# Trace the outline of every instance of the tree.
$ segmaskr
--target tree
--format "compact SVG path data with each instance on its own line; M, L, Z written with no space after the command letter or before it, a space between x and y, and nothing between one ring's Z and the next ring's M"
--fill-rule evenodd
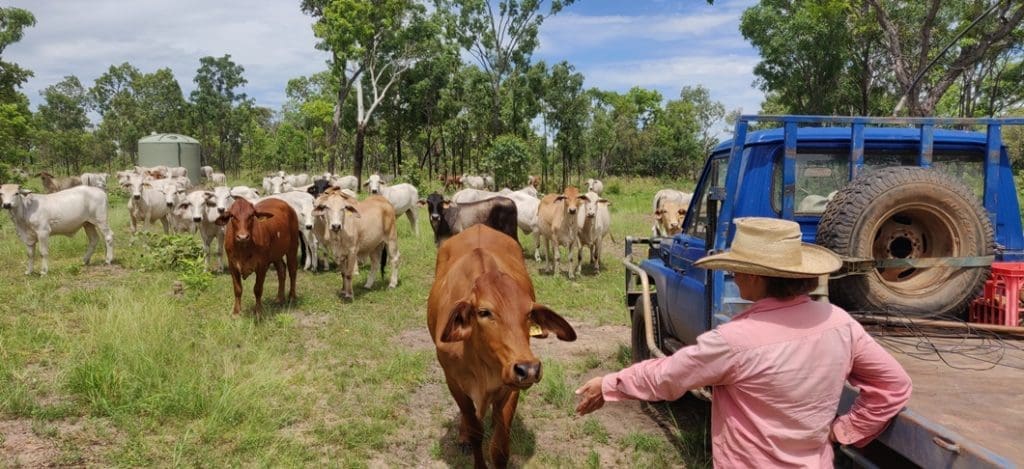
M34 130L33 118L28 106L29 100L19 89L32 75L31 71L23 69L16 64L0 60L0 180L8 180L7 165L27 163ZM18 42L22 38L24 29L35 24L35 17L24 9L0 7L0 58L8 45Z
M315 16L314 33L320 41L318 47L331 52L331 71L339 80L340 85L335 112L333 135L337 134L343 103L350 89L354 89L356 94L354 169L355 176L361 181L367 128L374 112L387 96L390 89L408 69L437 48L431 44L440 36L436 24L427 17L425 6L413 0L375 0L371 2L360 0L303 0L303 10ZM333 160L328 169L333 172Z
M575 71L571 65L564 61L552 67L545 88L544 100L547 104L549 112L546 120L556 133L554 141L562 157L562 173L561 177L562 187L567 186L573 169L582 170L581 161L584 147L583 132L589 110L589 100L582 89L583 75Z
M246 84L243 67L233 62L228 54L218 58L207 56L200 59L200 66L194 79L197 88L190 93L192 126L201 143L201 147L207 163L214 162L223 169L237 168L240 163L243 127L249 120L248 111L252 108L252 104L246 94L237 90Z
M44 98L45 102L39 105L36 117L39 132L37 143L46 161L53 165L62 165L67 173L79 173L81 169L82 158L91 142L91 134L87 133L90 122L87 116L88 94L76 76L67 76L60 82L46 88L40 93Z
M503 135L494 140L483 162L484 168L493 175L496 187L502 187L517 186L525 183L530 165L529 153L526 144L515 135Z
M538 32L540 26L546 18L556 14L565 7L572 4L575 0L551 0L546 14L540 13L544 0L508 0L497 3L497 9L490 0L435 0L435 6L438 11L447 13L449 35L455 38L462 48L472 56L489 80L490 90L490 134L492 138L505 132L501 117L503 106L503 88L507 80L527 70L533 52L538 45Z
M893 110L894 115L900 113L904 107L911 116L924 116L933 114L938 102L962 74L980 62L1014 45L1020 38L1014 32L1024 19L1024 2L1008 0L995 0L991 3L965 0L930 0L918 2L904 2L889 0L864 0L869 4L883 34L881 41L888 53L887 58L899 87L899 102Z

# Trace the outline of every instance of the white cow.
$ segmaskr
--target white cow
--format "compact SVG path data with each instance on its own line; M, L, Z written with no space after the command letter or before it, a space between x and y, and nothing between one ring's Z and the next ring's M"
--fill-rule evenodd
M347 189L357 193L358 189L358 182L357 178L353 175L347 175L345 176L332 176L330 179L330 185L342 189Z
M226 185L227 179L226 175L224 173L216 172L210 175L208 179L209 182L214 185Z
M248 186L241 185L239 186L235 186L230 189L230 195L234 197L239 197L244 198L251 202L253 202L260 197L260 193L256 190L248 187Z
M603 192L603 185L602 181L595 179L589 178L586 182L587 191L596 193L597 195L601 195Z
M672 189L662 189L657 192L653 198L652 211L656 219L655 223L652 227L652 236L657 237L661 237L667 235L676 235L681 229L683 220L690 204L692 198L692 194ZM672 205L667 208L666 205Z
M510 199L515 203L517 211L517 222L519 229L528 235L533 233L534 241L534 259L539 262L541 260L540 253L540 233L538 229L538 218L537 214L540 201L535 195L531 195L525 188L517 191L502 192L502 195Z
M213 188L214 198L214 206L219 214L224 214L230 207L233 204L234 198L231 193L231 188L224 186L218 186Z
M315 218L312 213L314 209L314 197L306 191L289 191L262 197L260 201L273 198L281 200L287 203L293 210L296 214L299 220L299 227L302 238L305 243L306 257L305 270L317 271L318 261L317 256L318 246L318 242L313 231L314 228Z
M8 210L18 235L27 248L28 261L26 275L32 274L37 244L42 259L40 273L45 276L48 272L49 235L73 235L83 227L88 238L88 246L82 262L88 264L97 244L101 232L105 241L106 255L106 264L111 264L113 257L113 231L108 227L107 206L107 195L103 190L88 186L78 186L50 194L34 194L17 184L2 184L0 188L0 206Z
M202 178L206 180L210 180L212 175L213 173L214 175L214 169L210 166L202 166L200 169L200 174Z
M88 186L97 187L105 190L106 186L107 176L109 176L105 173L83 173L80 177L83 184Z
M284 180L289 186L294 187L303 186L311 183L312 181L308 174L302 173L297 174L289 175L284 176Z
M172 167L168 168L168 176L174 178L178 178L182 177L187 178L188 176L188 172L187 168L178 166L180 167Z
M286 182L285 178L275 176L270 178L268 182L266 182L264 188L268 194L279 194L285 191Z
M218 264L217 271L223 271L226 259L223 247L224 243L224 228L215 223L220 214L216 206L216 195L213 191L197 190L188 193L185 199L179 203L178 208L184 211L199 233L204 245L204 251L206 266L210 265L211 246L216 240L216 256Z
M590 191L583 196L584 208L577 212L579 231L578 235L580 242L577 258L577 273L580 273L584 248L589 248L590 256L590 261L596 270L600 271L600 267L602 248L602 240L610 231L610 213L608 207L611 203L605 199L601 198L596 192Z
M133 174L126 187L130 190L131 197L128 202L130 217L130 225L132 233L136 233L138 229L138 221L143 220L143 230L148 230L151 221L157 220L161 222L165 235L169 230L169 223L168 216L176 204L178 192L183 190L175 181L164 179L154 179Z
M417 203L419 199L418 191L415 186L407 183L403 183L392 186L388 186L383 182L378 174L372 174L364 184L368 186L368 189L371 195L381 195L388 199L394 207L395 215L396 219L405 214L408 218L413 228L415 236L419 235L417 219L418 217Z
M466 188L458 191L452 196L451 201L456 204L464 204L489 199L503 194L500 193L492 192L484 190L470 188Z
M486 181L484 177L464 174L461 177L461 182L464 188L478 189L482 190L487 188Z

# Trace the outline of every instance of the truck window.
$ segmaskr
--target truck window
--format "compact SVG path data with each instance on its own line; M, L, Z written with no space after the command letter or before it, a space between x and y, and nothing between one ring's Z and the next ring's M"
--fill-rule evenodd
M977 151L934 151L933 156L933 167L957 178L973 191L980 201L984 194L984 153Z
M728 157L720 157L712 160L706 180L715 182L712 184L705 183L699 189L699 194L694 194L694 198L698 201L693 213L689 213L684 222L683 232L691 236L699 238L704 238L706 234L708 217L707 214L707 200L708 194L712 186L725 189L728 161ZM721 206L719 203L719 210Z
M797 154L795 170L796 170L794 205L794 213L801 215L819 215L824 212L826 204L836 192L845 185L849 178L849 153L832 153L824 151L807 150ZM782 198L782 159L781 154L775 161L773 172L773 207L777 212L781 212Z

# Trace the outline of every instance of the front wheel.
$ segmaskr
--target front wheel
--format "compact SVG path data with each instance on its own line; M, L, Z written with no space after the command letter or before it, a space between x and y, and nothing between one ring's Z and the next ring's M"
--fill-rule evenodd
M632 359L633 363L635 363L646 360L652 357L650 349L647 343L645 331L645 324L642 307L642 299L638 298L633 310L632 315L631 333ZM657 299L656 295L651 295L652 311L655 329L657 332Z

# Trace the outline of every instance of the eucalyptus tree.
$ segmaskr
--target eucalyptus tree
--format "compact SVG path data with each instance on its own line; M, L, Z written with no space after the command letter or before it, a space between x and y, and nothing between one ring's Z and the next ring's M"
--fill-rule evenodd
M207 165L213 160L221 169L237 168L240 160L242 145L242 132L249 119L248 111L254 106L248 96L239 90L248 82L244 77L244 67L233 62L230 54L217 58L210 56L202 57L194 81L196 87L190 94L190 115L193 132L200 142Z
M457 40L460 45L474 60L487 77L490 85L490 134L492 138L515 126L514 122L503 123L501 112L505 107L503 102L506 82L511 78L525 72L529 66L531 57L538 45L538 31L544 20L572 4L575 0L508 0L497 2L486 0L434 0L436 9L446 15L449 35ZM520 115L528 121L534 117ZM547 12L542 11L546 2Z
M553 66L546 81L544 99L550 109L546 120L555 132L554 141L562 157L561 179L562 187L569 184L573 170L581 171L584 146L583 134L589 110L589 99L582 88L583 76L574 70L573 66L564 61Z
M300 77L289 80L285 90L287 99L283 109L282 124L278 131L297 132L296 136L289 133L286 139L292 142L287 146L294 151L299 149L294 140L301 136L303 151L312 158L311 163L318 168L327 166L329 156L333 154L327 138L333 122L335 89L337 88L337 81L331 73L324 71L308 77Z
M355 176L361 181L362 177L366 132L372 117L400 77L419 61L435 52L440 31L422 3L414 0L303 0L302 9L316 18L312 31L319 40L318 47L331 53L330 70L340 81L335 108L332 145L339 130L342 108L349 91L355 91L355 144L353 158ZM333 158L328 168L333 171Z
M28 160L34 125L28 99L20 90L21 86L33 75L31 71L22 68L16 64L0 60L0 180L8 180L6 167L11 164L24 164ZM25 29L35 25L35 17L28 11L20 8L0 7L0 59L6 47L21 40Z
M88 94L77 77L71 75L65 77L62 81L48 87L40 92L45 101L39 105L35 118L39 132L36 142L44 161L52 165L60 165L67 173L80 172L82 160L91 144L90 122L87 116Z

